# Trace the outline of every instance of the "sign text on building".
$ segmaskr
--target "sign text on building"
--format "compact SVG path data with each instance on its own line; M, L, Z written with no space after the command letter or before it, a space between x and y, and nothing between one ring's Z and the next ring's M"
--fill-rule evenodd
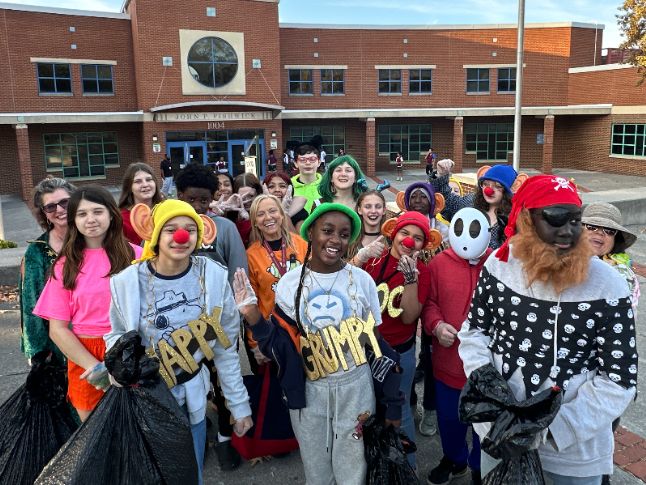
M236 121L254 121L269 120L273 119L272 112L268 111L254 111L250 112L183 112L155 113L154 120L158 122L185 122L200 121L213 122Z

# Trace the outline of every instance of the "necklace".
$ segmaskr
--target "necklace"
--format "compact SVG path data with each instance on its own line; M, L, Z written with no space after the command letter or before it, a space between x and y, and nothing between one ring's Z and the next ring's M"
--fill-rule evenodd
M375 232L364 232L363 235L366 236L380 236L381 234L380 230Z
M317 284L327 297L326 305L329 305L331 293L335 285L339 275L343 271L343 267L339 269L336 273L335 277L329 289L325 289L314 275L314 273L308 265L309 274L310 278Z
M266 240L263 241L263 245L268 255L272 262L276 267L281 277L286 273L287 269L286 245L284 238L281 238L281 260L279 261L275 258L274 252L271 248L269 244Z

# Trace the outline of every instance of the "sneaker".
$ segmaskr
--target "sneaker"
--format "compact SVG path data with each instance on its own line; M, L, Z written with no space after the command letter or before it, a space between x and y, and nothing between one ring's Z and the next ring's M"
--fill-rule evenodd
M217 456L220 468L223 471L231 471L237 469L240 464L241 459L239 454L233 447L230 440L228 441L216 443L215 450Z
M474 485L481 485L482 483L480 470L471 470L471 484Z
M427 484L432 485L442 485L447 484L453 480L453 479L465 476L468 472L468 468L466 464L459 466L445 456L441 460L439 465L433 469L431 471L427 478Z
M428 437L436 434L437 432L436 415L435 411L425 410L422 418L419 424L419 432L424 436Z

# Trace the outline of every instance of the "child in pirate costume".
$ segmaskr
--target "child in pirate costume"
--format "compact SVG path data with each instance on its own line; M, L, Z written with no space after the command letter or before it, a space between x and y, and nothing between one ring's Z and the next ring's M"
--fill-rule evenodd
M307 485L330 484L357 485L365 483L366 467L363 442L355 430L359 415L374 412L376 407L375 390L384 409L387 424L399 425L402 401L399 385L400 377L398 364L399 356L382 339L376 328L382 322L376 285L366 272L345 262L343 258L349 244L360 235L360 219L355 212L341 204L323 203L314 210L301 227L301 237L308 242L306 263L284 275L276 286L276 304L270 322L264 319L256 303L257 299L243 271L237 271L234 282L235 296L242 314L251 325L253 335L263 354L275 360L279 367L279 379L289 407L292 425L299 444Z
M537 444L543 470L555 484L600 484L602 474L612 474L614 443L611 424L626 408L636 394L638 362L635 339L635 324L629 289L621 275L598 258L594 258L587 239L581 236L581 200L573 183L561 177L549 175L529 177L515 194L506 233L509 239L486 261L479 278L468 315L459 333L459 353L467 376L484 365L493 364L520 402L538 392L556 385L564 390L562 403L556 417L542 434ZM494 466L493 459L483 452L481 456L483 477ZM474 428L482 438L488 431L489 423L475 423Z
M408 210L395 219L390 219L382 225L382 235L390 239L393 243L376 258L369 259L363 266L376 283L381 303L382 321L380 332L389 345L400 354L400 365L403 369L400 390L406 397L405 405L402 414L402 429L411 440L416 441L414 422L410 404L411 391L416 367L416 337L417 323L429 291L430 279L427 265L417 259L420 251L425 248L432 250L441 244L442 238L439 231L430 229L428 218L418 212ZM415 467L415 453L409 453L407 457L411 466Z
M192 429L196 458L201 477L206 438L205 412L209 387L209 372L204 362L213 359L231 415L235 418L234 431L241 436L252 427L247 391L243 384L236 344L239 333L239 317L227 277L227 270L207 257L192 255L202 243L211 244L215 236L215 225L209 217L198 215L188 203L177 200L167 200L150 209L142 204L134 206L131 216L134 228L145 241L143 253L137 262L111 279L110 284L112 299L110 311L111 331L104 338L109 349L126 331L137 330L148 347L148 352L154 352L160 359L160 372L178 403L186 410Z

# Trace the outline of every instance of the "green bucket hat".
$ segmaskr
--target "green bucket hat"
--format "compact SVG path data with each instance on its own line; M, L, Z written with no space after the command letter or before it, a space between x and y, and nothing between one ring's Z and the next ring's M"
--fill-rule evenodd
M340 203L323 203L316 207L303 223L300 229L300 234L303 239L309 243L309 238L308 231L311 225L322 215L329 212L341 212L350 217L352 229L350 243L354 242L359 237L361 229L361 219L355 211Z

